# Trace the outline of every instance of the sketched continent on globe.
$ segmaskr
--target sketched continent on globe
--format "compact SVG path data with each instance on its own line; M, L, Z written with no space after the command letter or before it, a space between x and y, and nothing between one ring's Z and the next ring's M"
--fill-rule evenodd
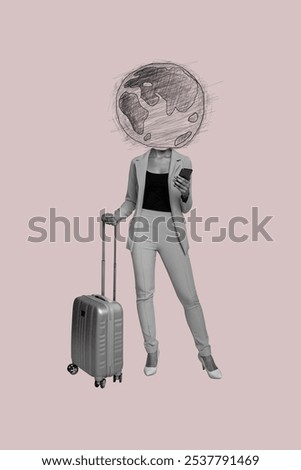
M182 67L174 65L170 67L157 65L155 66L150 65L141 68L134 72L123 84L124 92L119 96L118 105L119 109L127 118L134 132L139 136L143 136L148 117L151 119L149 107L155 110L162 97L165 102L165 113L166 117L172 117L174 112L185 113L195 104L196 98L200 99L198 93L201 88L197 81L187 72ZM173 137L173 146L179 146L183 144L191 138L192 132L188 129L182 129L178 122L180 118L177 118L177 135ZM199 119L199 113L194 110L187 116L183 117L186 123L197 123ZM152 137L151 131L144 136L145 145ZM162 129L162 133L169 131L173 125L172 120L168 125L168 129ZM136 91L140 90L140 96Z
M130 122L134 131L141 136L144 132L144 123L150 113L146 109L141 106L137 95L133 93L124 92L120 98L119 102L119 106L122 112L126 115Z

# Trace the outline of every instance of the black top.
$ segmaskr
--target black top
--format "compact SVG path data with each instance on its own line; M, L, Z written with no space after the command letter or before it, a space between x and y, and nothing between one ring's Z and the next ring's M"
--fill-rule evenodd
M154 210L160 211L171 212L169 197L168 182L168 173L153 173L146 170L146 177L144 195L143 203L142 207L145 209Z

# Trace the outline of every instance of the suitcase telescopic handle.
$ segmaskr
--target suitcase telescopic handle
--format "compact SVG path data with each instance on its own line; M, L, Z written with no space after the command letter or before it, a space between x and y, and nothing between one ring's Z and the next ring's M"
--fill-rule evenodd
M105 226L106 224L104 220L103 221L102 228L103 226L102 235L102 252L101 273L101 295L105 297ZM116 240L117 230L117 225L114 225L114 243L113 264L113 301L117 300L116 299L116 270L117 264L116 260L117 256L117 244Z

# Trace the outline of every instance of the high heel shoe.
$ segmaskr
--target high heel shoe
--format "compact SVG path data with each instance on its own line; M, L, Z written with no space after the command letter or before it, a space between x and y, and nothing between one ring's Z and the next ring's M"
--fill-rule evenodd
M216 366L212 357L213 356L205 356L212 359L210 359L211 363L211 367L208 365L206 365L204 358L205 357L198 355L200 356L198 356L202 364L203 370L206 370L207 373L210 378L215 379L221 379L222 377L222 373ZM212 367L215 369L211 370L210 369L209 371L208 366L211 368Z
M146 376L150 376L156 374L157 370L158 359L159 355L159 350L152 353L148 353L147 358L147 360L146 364L144 368L144 372Z

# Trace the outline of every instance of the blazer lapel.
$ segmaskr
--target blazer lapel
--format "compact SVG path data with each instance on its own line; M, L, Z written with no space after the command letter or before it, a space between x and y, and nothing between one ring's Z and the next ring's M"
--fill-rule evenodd
M145 185L146 172L148 164L148 159L151 149L144 154L140 156L135 159L136 172L138 184L137 208L137 213L139 214L142 207Z
M170 165L169 170L168 185L169 183L169 192L171 196L173 186L172 182L173 178L176 173L181 167L181 158L179 154L173 149L172 149Z
M137 178L140 184L142 184L141 183L145 176L146 171L148 164L148 157L150 153L150 151L149 149L146 153L136 158L135 161L137 174Z

